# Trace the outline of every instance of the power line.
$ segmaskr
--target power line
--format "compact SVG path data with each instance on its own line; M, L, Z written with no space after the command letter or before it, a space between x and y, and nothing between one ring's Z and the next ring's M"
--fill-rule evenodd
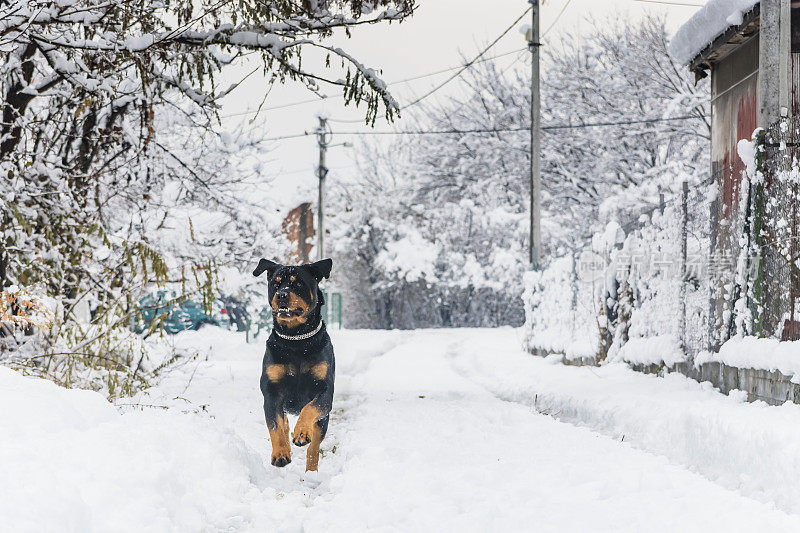
M643 119L626 121L612 122L603 122L559 125L543 126L541 130L553 130L574 129L592 127L600 127L622 125L633 125L638 124L664 122L702 118L706 118L707 115L696 114L677 117L671 117L648 119Z
M437 130L406 130L384 131L343 131L334 133L342 135L359 135L363 136L376 135L428 135L451 134L486 133L496 133L530 131L530 126L511 128L488 128ZM590 128L665 122L703 118L708 116L695 114L686 116L645 119L611 122L603 122L542 126L542 131L547 131ZM306 131L302 133L263 139L266 141L274 141L298 138L316 135L316 131Z
M560 11L555 19L550 25L541 36L540 39L544 38L555 26L562 16L570 4L572 0L567 0L567 1Z
M388 85L398 84L425 78L459 69L465 65L456 66L445 68L437 71L408 78L389 83ZM480 63L503 57L524 51L527 48L521 48L490 56L486 57L472 63Z
M703 4L696 4L663 0L632 0L636 2L659 4L679 6L696 7L703 7Z
M257 113L261 111L267 111L283 109L311 103L314 103L333 98L342 97L340 92L335 94L330 94L320 95L314 98L284 104L261 108L260 110L250 110L221 116L221 118L229 118L248 115ZM387 85L393 85L406 83L460 69L464 65L449 67L435 71L403 79L388 82ZM526 50L526 48L521 48L509 51L480 59L480 60L473 63L480 63L503 57Z
M472 60L466 64L454 74L444 81L420 97L405 105L402 109L406 109L417 104L439 90L451 81L459 76L476 62L484 55L523 19L522 18L533 8L529 7L504 31Z

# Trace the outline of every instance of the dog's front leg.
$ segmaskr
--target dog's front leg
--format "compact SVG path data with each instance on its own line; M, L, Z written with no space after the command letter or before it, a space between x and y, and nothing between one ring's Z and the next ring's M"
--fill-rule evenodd
M320 425L321 419L328 415L330 408L326 411L322 409L312 400L301 411L293 433L293 441L296 446L304 446L308 444L306 463L306 471L314 471L318 470L319 450L322 438L322 431Z
M318 467L319 450L323 434L322 422L329 416L332 405L333 390L332 383L320 383L323 388L312 401L305 405L301 411L293 433L293 441L295 445L300 446L310 445L307 450L306 471L316 471Z
M278 384L265 375L262 379L262 390L264 397L264 410L272 447L271 464L277 467L283 467L291 462L291 455L288 420L284 411L283 402L283 394Z
M289 441L289 427L287 418L285 413L276 414L273 422L267 419L268 427L272 448L271 464L278 467L283 467L291 462L291 453Z

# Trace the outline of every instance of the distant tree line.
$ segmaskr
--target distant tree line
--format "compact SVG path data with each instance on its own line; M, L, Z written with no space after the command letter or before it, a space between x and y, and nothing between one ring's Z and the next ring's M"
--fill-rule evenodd
M389 145L367 143L361 148L359 174L339 189L337 251L346 276L339 278L347 298L345 316L353 326L411 328L419 327L520 325L525 320L521 295L527 264L529 185L529 137L530 81L527 68L502 68L494 61L474 65L465 74L466 95L423 106L414 114L419 130L490 130L486 133L402 136ZM679 173L703 178L707 173L709 130L708 83L695 84L694 79L668 56L664 18L652 17L639 21L597 22L588 37L568 36L543 48L542 124L575 126L543 132L543 225L545 257L557 257L583 247L608 220L632 221L659 203L659 191L672 191ZM624 123L606 127L582 127L595 122ZM649 121L649 119L691 116L689 120Z

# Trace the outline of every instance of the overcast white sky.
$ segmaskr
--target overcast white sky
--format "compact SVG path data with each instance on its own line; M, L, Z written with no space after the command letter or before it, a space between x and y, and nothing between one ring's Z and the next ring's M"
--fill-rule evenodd
M528 6L527 0L418 0L418 8L414 16L401 24L381 24L355 28L350 40L336 39L337 43L366 65L383 71L383 80L390 82L459 65L464 57L473 57L507 28ZM272 183L261 190L259 196L284 213L302 201L314 201L316 197L315 169L318 157L316 141L313 137L275 141L265 155L265 178L274 177ZM665 12L671 32L675 30L696 11L697 7L649 3L632 0L545 0L542 10L542 31L550 27L565 6L565 10L543 42L556 43L566 31L581 33L587 17L604 17L617 13L620 17L638 18L648 11ZM262 111L253 127L264 127L269 137L294 134L313 129L317 123L317 114L323 111L332 118L359 119L364 117L363 109L344 107L341 97L270 111ZM257 74L249 78L223 102L222 116L235 115L257 108L264 96L266 84ZM312 98L313 94L301 85L291 84L274 87L263 107L279 106ZM448 77L448 73L390 87L395 97L402 104L427 91ZM329 182L353 170L353 149L333 146L328 152ZM516 28L509 33L486 55L492 55L526 47L525 39ZM364 124L333 124L334 143L355 140L335 131L367 129ZM530 68L529 57L513 54L498 60L503 66L517 60L517 68ZM437 96L457 95L464 88L455 80L438 92ZM228 128L253 117L246 115L224 119ZM380 117L374 128L386 130L392 128ZM673 0L684 3L702 4L702 0ZM329 87L323 93L340 93L337 87ZM525 16L524 23L530 23L530 16ZM403 127L401 119L394 124Z

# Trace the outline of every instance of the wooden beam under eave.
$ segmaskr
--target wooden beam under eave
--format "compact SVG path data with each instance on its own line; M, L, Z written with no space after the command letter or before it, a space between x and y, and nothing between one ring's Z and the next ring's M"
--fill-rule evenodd
M756 4L753 8L744 15L742 24L730 27L704 49L690 62L689 67L696 75L696 81L706 77L713 64L723 59L744 43L757 35L760 30L760 4Z

